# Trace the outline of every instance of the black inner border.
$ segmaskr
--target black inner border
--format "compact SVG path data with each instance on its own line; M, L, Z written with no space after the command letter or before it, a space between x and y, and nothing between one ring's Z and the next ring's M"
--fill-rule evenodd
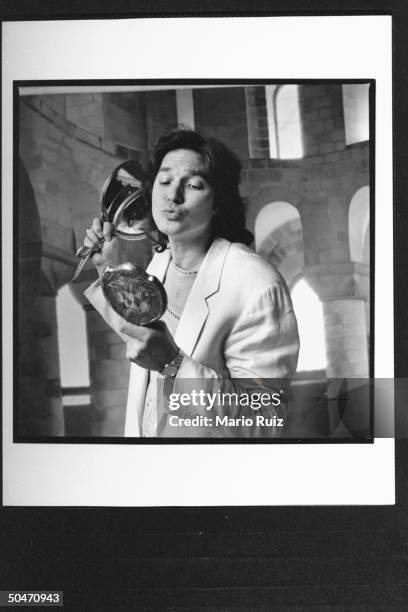
M71 80L17 80L13 82L13 221L15 230L13 240L14 293L13 298L14 307L13 342L13 443L93 444L134 444L138 445L199 444L246 444L357 444L374 443L374 394L370 385L370 435L366 439L309 437L305 438L280 438L276 439L262 438L187 438L183 437L157 438L105 436L24 436L18 434L18 395L19 391L18 378L19 367L18 356L19 336L18 332L19 254L19 200L18 185L20 116L19 116L20 88L38 87L125 86L138 85L142 86L167 85L170 89L178 85L200 86L205 85L224 85L242 87L246 85L289 84L336 84L369 83L369 130L370 134L369 149L370 231L370 329L369 378L374 378L375 340L374 336L375 320L375 145L375 122L376 118L375 95L376 79L365 78L353 79L344 78L328 79L270 79L106 79L89 80L85 79Z

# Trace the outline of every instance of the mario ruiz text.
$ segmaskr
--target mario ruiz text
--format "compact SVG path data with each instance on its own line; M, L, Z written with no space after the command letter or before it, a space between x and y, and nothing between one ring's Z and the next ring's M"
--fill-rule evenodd
M206 416L200 415L190 418L182 418L173 414L169 416L169 425L175 427L211 427L215 426L232 427L251 427L255 425L257 426L276 427L283 427L283 418L279 418L274 415L270 418L259 415L252 417L241 417L231 418L227 416L216 416L215 419Z

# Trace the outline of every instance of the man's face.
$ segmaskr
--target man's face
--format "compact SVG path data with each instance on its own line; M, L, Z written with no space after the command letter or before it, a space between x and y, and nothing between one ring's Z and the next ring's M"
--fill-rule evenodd
M203 175L204 165L199 153L186 149L178 149L165 154L153 186L152 197L152 210L154 219L158 229L172 240L197 239L209 236L211 220L214 213L213 207L214 195L213 189Z

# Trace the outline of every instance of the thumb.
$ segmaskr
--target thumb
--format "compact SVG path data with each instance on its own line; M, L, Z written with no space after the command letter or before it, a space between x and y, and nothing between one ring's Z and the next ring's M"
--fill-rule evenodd
M140 333L141 327L129 322L123 319L120 324L119 331L123 334L133 338L138 338L140 337Z
M167 327L166 325L163 321L159 320L158 320L151 323L146 327L148 327L154 330L159 331L166 333L167 331Z
M104 222L103 225L103 235L104 239L106 242L110 242L112 237L112 233L113 225L109 222Z

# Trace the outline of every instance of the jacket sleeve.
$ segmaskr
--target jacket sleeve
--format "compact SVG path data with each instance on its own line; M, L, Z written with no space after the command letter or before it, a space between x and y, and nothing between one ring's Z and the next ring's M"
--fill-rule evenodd
M127 341L127 336L120 332L120 327L123 322L123 320L112 308L104 297L100 280L97 280L84 291L84 295L99 313L110 327L121 337L123 341Z
M175 394L187 393L195 387L204 390L205 397L220 398L234 394L235 403L221 401L219 405L215 404L211 409L212 416L239 418L245 416L263 415L285 418L287 409L287 387L296 369L299 347L297 324L288 290L284 282L276 282L256 296L251 296L250 303L238 318L225 340L224 349L225 364L228 374L217 372L209 366L201 364L190 357L185 356L178 372L173 388ZM188 414L209 414L208 406L193 411L189 405ZM266 436L265 430L259 431L255 428L250 432L246 427L247 435L255 436ZM259 407L260 394L264 396L265 403ZM266 394L275 400L268 405ZM276 404L277 395L280 399L280 404Z

